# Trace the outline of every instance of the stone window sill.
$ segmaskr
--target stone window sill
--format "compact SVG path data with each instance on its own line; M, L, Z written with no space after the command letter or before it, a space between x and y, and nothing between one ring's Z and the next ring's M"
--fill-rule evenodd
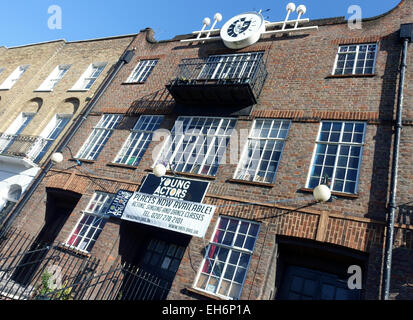
M166 174L170 175L174 175L174 173L178 176L180 177L184 177L197 178L209 180L216 180L216 177L202 174L198 174L185 172L176 172L170 171L172 170L167 170ZM146 172L151 172L154 170L152 169L145 169Z
M63 250L64 251L88 258L92 256L90 255L92 254L84 252L77 249L69 246L64 243L62 243L58 245L59 249Z
M190 293L198 295L209 299L216 300L226 300L224 299L209 293L197 289L190 287L186 287L185 290Z
M85 92L89 91L89 89L68 89L67 92Z
M216 180L216 177L212 176L205 175L203 174L199 174L183 172L175 172L177 174L181 176L191 177L196 178L198 178L210 180ZM167 173L173 175L174 172L172 171L168 170Z
M123 82L120 84L125 85L141 85L146 83L144 82L140 81L142 82Z
M80 159L75 158L71 158L67 160L75 162L79 161L83 163L87 163L92 164L96 162L96 160L83 159L79 158Z
M135 166L124 164L116 163L110 162L112 163L108 163L105 165L112 167L116 167L130 169L134 170L137 169L137 166Z
M244 184L250 185L263 187L272 188L276 185L273 184L260 182L254 181L250 181L238 179L228 179L227 182L235 183Z
M343 75L329 75L325 78L327 79L336 78L371 78L377 76L377 74L347 74Z
M359 195L357 194L353 194L338 192L333 191L330 193L334 196L346 198L355 199L359 198ZM300 188L299 190L303 192L309 193L313 193L313 190L315 189L307 188Z

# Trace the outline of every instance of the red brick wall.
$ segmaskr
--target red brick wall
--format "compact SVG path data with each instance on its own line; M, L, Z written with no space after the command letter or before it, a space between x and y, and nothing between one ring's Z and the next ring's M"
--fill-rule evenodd
M239 117L236 129L250 128L255 117L269 117L291 119L292 123L279 166L275 182L271 187L227 181L233 177L237 164L220 165L217 176L212 179L205 202L219 206L205 236L205 240L193 237L187 249L169 295L169 299L200 299L199 295L185 291L193 284L203 257L204 250L213 232L219 214L261 221L261 228L241 298L246 299L261 299L269 296L268 279L273 279L275 240L277 235L311 240L368 253L365 295L367 299L377 299L379 295L381 260L390 172L390 164L393 139L391 121L394 117L397 92L399 59L401 47L398 38L398 31L401 23L413 22L413 0L405 0L392 12L379 18L363 22L363 30L350 30L344 23L320 25L319 30L287 37L267 36L256 44L241 51L265 50L268 74L261 96L250 117ZM135 56L130 63L123 67L69 145L74 153L78 151L103 113L127 113L137 101L156 99L165 89L165 85L176 73L178 65L182 58L203 57L213 53L233 53L219 42L197 45L186 44L175 41L150 42L146 38L152 34L149 29L140 33L130 47L136 47ZM82 164L97 174L77 170L71 181L66 169L75 163L66 161L56 167L26 206L18 220L19 227L35 232L42 225L42 197L46 185L83 193L82 198L59 237L63 240L73 227L94 190L114 192L121 188L133 191L137 189L153 163L152 151L160 142L152 142L138 168L129 168L109 166L119 151L140 113L155 113L166 114L161 128L171 129L177 115L171 113L170 106L154 110L139 106L132 117L125 115L120 126L114 132L96 161ZM317 134L321 120L350 120L367 122L366 136L360 173L359 189L356 197L340 196L332 202L321 204L311 204L311 195L304 190ZM375 75L371 77L330 77L336 56L338 44L366 42L379 41L379 48ZM398 215L396 229L395 280L392 289L392 298L413 297L409 282L412 275L403 261L403 252L412 257L411 225ZM413 190L411 154L413 150L413 130L411 124L403 129L399 178L398 204L409 204ZM109 221L91 253L108 262L117 260L119 226L115 221ZM144 84L124 84L139 59L160 58L152 73ZM413 120L413 98L410 90L406 89L404 119L408 122ZM287 204L271 204L270 201L301 198L308 195L308 200L291 201ZM407 72L406 88L413 86L413 72ZM241 141L238 150L227 149L227 160L232 152L242 152L245 141ZM413 61L413 49L410 45L408 64ZM71 157L65 150L65 158Z

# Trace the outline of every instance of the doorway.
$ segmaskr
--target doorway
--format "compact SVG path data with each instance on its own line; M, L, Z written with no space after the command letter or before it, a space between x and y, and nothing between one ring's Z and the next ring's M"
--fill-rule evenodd
M349 267L355 265L360 266L362 273L362 280L365 272L365 265L367 257L363 253L353 250L326 244L322 244L312 241L279 237L278 242L278 246L279 254L277 262L277 274L276 285L277 291L276 300L361 300L363 289L350 289L348 285L348 279L352 275L348 273Z
M40 232L24 255L18 266L12 276L12 279L22 285L26 285L30 283L49 251L50 246L52 246L62 228L66 222L69 216L76 206L82 195L73 192L56 189L47 189L47 200L44 225Z
M360 300L360 290L351 290L348 288L346 279L342 279L338 276L327 272L322 272L312 269L289 265L286 269L279 297L280 300Z
M166 298L180 264L185 251L191 237L187 235L147 225L126 221L122 221L121 226L119 254L121 254L123 263L134 266L140 271L133 274L126 272L121 290L122 294L122 300L140 300L144 296L146 291L155 291L160 294L155 294L153 299L158 300ZM150 284L144 278L151 279Z

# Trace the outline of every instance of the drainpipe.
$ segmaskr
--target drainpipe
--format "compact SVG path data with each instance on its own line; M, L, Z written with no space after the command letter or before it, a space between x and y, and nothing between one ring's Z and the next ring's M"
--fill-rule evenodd
M397 207L396 202L397 183L398 175L398 169L400 146L400 142L402 126L402 116L403 108L404 90L405 76L407 65L407 58L408 44L412 41L413 35L413 23L411 24L405 24L401 25L400 34L400 38L403 44L402 51L402 59L400 69L400 76L398 98L397 112L393 150L392 172L389 207L389 211L387 219L385 254L384 268L383 273L382 296L382 300L388 300L389 297L391 273L392 255L394 232L394 226L395 212Z
M125 51L115 65L111 73L104 81L90 101L82 115L77 120L73 126L69 130L69 131L59 143L56 152L61 152L73 137L81 126L102 95L106 90L120 70L123 66L125 64L129 63L134 55L135 49ZM16 218L39 185L54 163L49 158L49 160L43 169L30 186L2 226L0 232L0 238L3 237L4 233L10 228Z

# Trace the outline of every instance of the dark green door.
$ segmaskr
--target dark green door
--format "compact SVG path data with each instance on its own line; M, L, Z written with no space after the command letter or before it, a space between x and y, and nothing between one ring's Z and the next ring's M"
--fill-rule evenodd
M278 299L283 300L360 300L360 290L349 290L347 283L347 279L341 279L336 275L311 269L294 266L287 266L280 289Z

